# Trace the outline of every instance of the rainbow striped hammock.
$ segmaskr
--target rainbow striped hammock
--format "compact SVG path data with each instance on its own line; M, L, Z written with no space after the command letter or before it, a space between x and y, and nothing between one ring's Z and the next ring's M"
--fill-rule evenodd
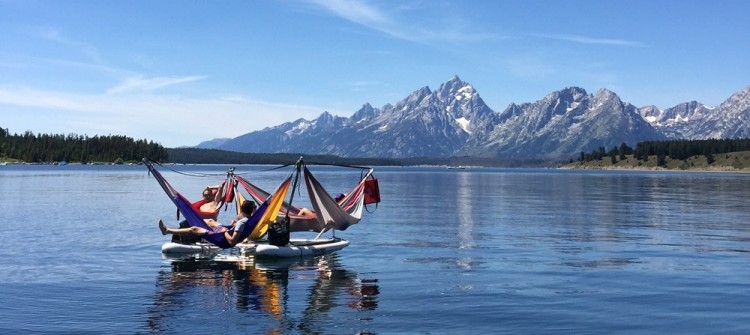
M359 222L362 216L364 204L365 181L373 175L373 169L368 167L344 166L352 168L363 169L360 182L345 194L344 198L337 202L324 188L303 162L301 163L305 184L314 212L314 217L298 215L300 208L284 202L280 208L278 215L289 216L290 220L289 227L290 232L310 231L323 233L329 230L345 230L350 226ZM239 184L247 191L251 198L258 202L264 201L272 195L240 176L236 174L235 178Z
M252 240L256 240L265 234L268 227L276 218L285 197L290 187L292 176L292 172L285 180L284 180L273 194L260 201L256 201L260 204L253 215L249 219L240 233L239 241L245 240L248 236ZM195 210L184 196L174 189L158 170L155 169L152 162L144 159L143 162L168 196L176 206L179 212L181 212L190 226L200 227L210 231L212 230ZM207 234L201 237L207 241L223 249L232 247L228 242L223 234ZM239 193L237 193L237 200L240 204L244 197Z

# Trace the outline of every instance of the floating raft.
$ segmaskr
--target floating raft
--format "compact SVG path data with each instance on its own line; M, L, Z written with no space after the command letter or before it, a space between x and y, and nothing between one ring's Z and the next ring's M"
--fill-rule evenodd
M292 257L315 256L331 253L343 249L349 245L349 241L336 238L330 239L308 240L290 240L289 244L285 246L276 246L268 244L258 244L253 253L255 257L282 258Z
M285 246L277 246L271 245L264 241L252 243L246 243L236 244L235 248L257 257L280 258L291 257L314 256L331 253L343 249L349 245L349 241L337 238L331 238L327 239L291 239L289 244ZM169 255L213 254L223 250L211 243L199 242L192 244L185 244L173 242L169 242L162 245L162 253Z

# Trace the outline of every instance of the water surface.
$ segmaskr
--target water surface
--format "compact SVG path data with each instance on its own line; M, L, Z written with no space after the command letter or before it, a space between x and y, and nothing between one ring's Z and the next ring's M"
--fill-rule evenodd
M430 334L481 333L682 333L743 334L750 331L750 222L750 176L741 174L658 172L572 171L521 169L376 168L383 201L358 224L336 235L350 239L352 245L334 255L281 262L250 261L239 265L200 260L177 261L161 256L160 245L166 241L155 225L159 219L176 226L175 208L143 166L0 166L0 209L6 219L6 239L0 251L0 316L0 330L4 333L269 333L301 334L406 333ZM174 166L181 171L214 174L205 178L164 171L165 177L181 192L196 199L205 185L219 183L228 166ZM269 190L275 188L288 171L262 172L263 166L241 166L236 169ZM333 194L350 188L353 179L332 168L312 168ZM295 198L305 201L304 191Z

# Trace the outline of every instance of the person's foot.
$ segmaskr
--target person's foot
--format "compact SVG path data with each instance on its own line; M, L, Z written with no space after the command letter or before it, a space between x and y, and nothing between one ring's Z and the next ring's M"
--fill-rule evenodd
M159 227L163 235L166 235L168 233L168 229L165 224L164 224L162 220L159 220Z

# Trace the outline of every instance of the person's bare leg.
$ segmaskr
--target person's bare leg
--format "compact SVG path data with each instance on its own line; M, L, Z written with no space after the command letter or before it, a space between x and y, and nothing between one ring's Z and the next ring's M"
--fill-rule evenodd
M168 228L161 219L159 222L159 227L163 235L169 234L178 235L192 235L201 236L207 232L205 229L198 227L180 228L176 229Z
M204 221L210 228L215 229L216 229L216 227L220 225L216 220L212 219L204 219Z

